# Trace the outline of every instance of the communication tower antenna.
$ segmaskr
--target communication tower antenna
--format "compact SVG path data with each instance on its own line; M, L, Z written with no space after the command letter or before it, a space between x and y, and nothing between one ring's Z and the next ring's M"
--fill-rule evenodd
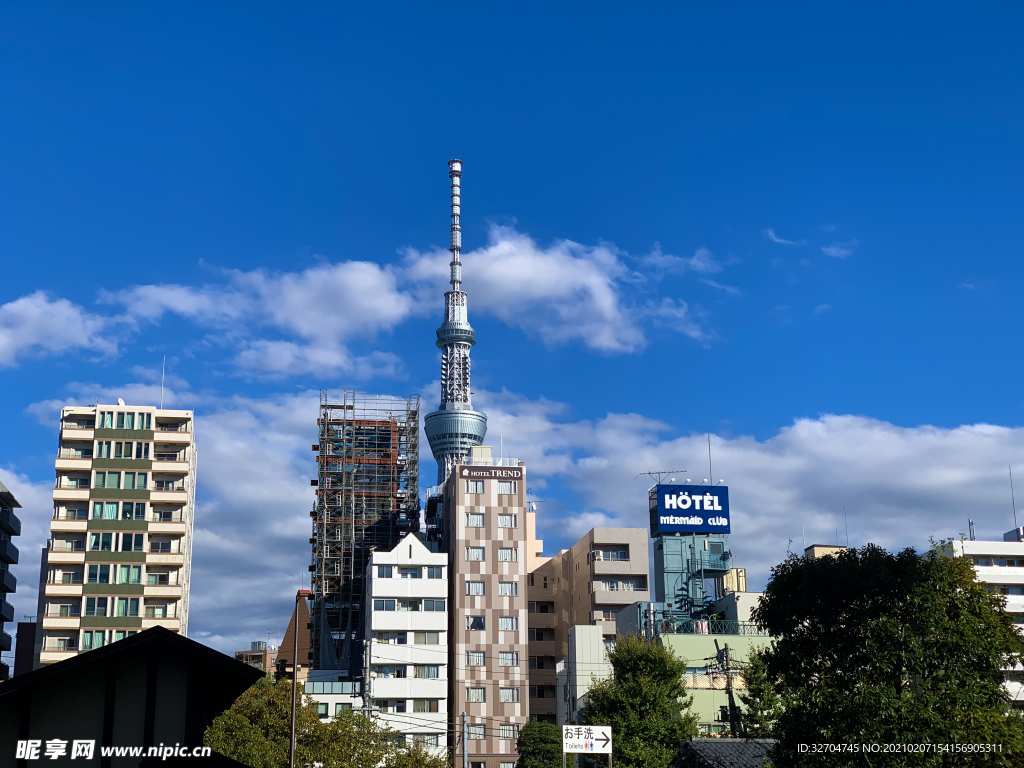
M676 474L682 474L686 472L686 470L674 470L670 471L659 471L641 472L633 479L637 479L641 476L649 476L654 479L655 479L658 484L661 484L664 478Z
M710 433L707 433L708 446L709 460L709 472L710 484L714 486L712 467L712 455L711 448Z
M1013 486L1012 479L1012 466L1008 465L1009 474L1010 480L1011 496L1011 500L1013 508L1014 521L1015 525L1015 530L1018 526L1015 508L1015 503Z

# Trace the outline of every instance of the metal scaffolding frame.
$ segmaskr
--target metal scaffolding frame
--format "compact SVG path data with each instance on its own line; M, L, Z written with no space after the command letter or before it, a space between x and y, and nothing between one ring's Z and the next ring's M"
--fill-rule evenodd
M321 390L318 424L319 444L312 447L317 453L318 475L313 519L311 585L313 606L311 611L312 667L318 669L339 669L344 677L356 678L362 675L364 630L363 601L366 570L373 550L391 550L406 533L419 531L420 518L418 469L420 424L420 396L366 394L348 388L341 392Z

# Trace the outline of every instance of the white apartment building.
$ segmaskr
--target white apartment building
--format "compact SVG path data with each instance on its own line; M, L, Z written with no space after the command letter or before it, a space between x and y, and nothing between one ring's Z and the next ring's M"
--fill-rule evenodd
M448 688L448 554L432 552L411 532L390 551L377 551L372 554L366 580L366 604L368 639L366 646L366 699L377 710L374 714L384 725L403 734L407 742L416 742L440 754L447 748Z
M556 669L557 691L557 724L577 723L580 712L585 706L586 695L595 683L609 679L613 676L613 669L608 657L608 648L601 624L579 625L570 627L567 633L568 652L564 660L558 662Z
M63 660L158 625L187 635L188 606L196 463L192 411L159 409L148 406L129 406L119 400L118 404L63 408L61 415L50 538L43 556L35 655L35 667Z
M1005 533L1003 542L967 540L952 542L954 555L968 557L973 561L978 580L988 585L990 590L1004 595L1006 600L1006 611L1012 615L1019 631L1024 632L1024 528L1018 528ZM1013 708L1024 708L1024 668L1006 669L1004 685L1011 699Z

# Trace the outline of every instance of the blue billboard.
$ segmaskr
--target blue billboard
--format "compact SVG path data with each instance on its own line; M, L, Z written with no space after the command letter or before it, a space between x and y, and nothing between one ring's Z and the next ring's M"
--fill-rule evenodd
M670 533L703 534L727 534L731 532L728 492L728 486L668 485L658 484L655 490L657 502L651 509L651 531L654 536Z

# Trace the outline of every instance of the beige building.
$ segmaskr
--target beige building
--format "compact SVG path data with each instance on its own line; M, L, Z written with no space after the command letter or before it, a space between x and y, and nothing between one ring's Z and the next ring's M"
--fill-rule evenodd
M115 405L64 408L61 414L51 532L43 558L34 665L46 665L113 642L155 625L187 635L189 586L196 464L192 411L125 405L121 400Z
M543 545L535 540L534 514L526 508L526 468L517 460L490 457L490 447L478 447L452 469L443 488L444 529L443 536L449 564L449 705L451 734L449 743L459 743L458 751L465 750L470 768L513 768L517 759L516 746L519 730L529 719L527 572Z

